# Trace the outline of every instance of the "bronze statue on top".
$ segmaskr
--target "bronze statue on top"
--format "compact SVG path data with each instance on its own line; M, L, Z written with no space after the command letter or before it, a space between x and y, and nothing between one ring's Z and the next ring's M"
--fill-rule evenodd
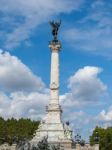
M50 25L52 26L52 32L53 38L54 36L53 42L58 42L58 41L57 37L59 28L61 24L61 21L59 22L50 21Z

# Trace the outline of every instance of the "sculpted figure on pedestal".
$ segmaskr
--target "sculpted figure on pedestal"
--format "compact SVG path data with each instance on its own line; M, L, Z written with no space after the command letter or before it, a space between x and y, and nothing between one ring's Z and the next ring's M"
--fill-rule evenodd
M69 126L69 122L66 122L64 125L65 132L64 130L65 136L68 138L66 139L71 139L72 137L72 133Z

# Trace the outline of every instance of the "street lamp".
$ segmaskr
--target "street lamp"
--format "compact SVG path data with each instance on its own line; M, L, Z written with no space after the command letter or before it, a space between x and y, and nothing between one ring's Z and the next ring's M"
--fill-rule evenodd
M80 144L81 140L81 137L78 133L75 137L75 142L78 144Z
M95 144L98 144L99 142L100 136L99 138L99 134L96 130L94 140Z

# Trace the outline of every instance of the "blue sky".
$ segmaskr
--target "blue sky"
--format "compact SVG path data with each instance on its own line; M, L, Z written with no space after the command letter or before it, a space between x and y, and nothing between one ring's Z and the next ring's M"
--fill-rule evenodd
M62 49L60 53L60 101L64 110L63 117L64 121L70 120L74 133L79 132L86 139L96 125L99 125L103 127L112 126L112 103L111 99L112 95L112 80L111 76L112 72L111 70L112 62L112 20L111 16L112 6L112 0L98 0L77 0L79 1L71 0L9 0L7 4L7 0L1 0L0 3L0 49L1 47L0 54L0 115L5 118L16 117L14 118L29 117L33 119L37 119L43 117L44 113L44 107L47 103L49 98L50 62L50 51L47 44L52 40L51 29L49 23L50 20L62 20L62 22L58 37L62 44Z

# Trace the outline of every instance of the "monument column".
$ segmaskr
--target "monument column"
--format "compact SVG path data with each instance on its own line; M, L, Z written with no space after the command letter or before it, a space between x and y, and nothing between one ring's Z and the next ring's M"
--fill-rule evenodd
M72 139L72 133L68 125L63 123L62 120L61 116L62 112L61 107L59 104L59 52L61 48L61 44L57 38L58 30L60 26L61 22L57 22L51 21L53 22L50 22L52 29L53 40L49 43L49 47L51 51L51 64L50 81L50 98L48 106L46 106L46 114L45 119L42 120L37 131L36 131L35 135L32 140L31 143L35 145L37 143L45 137L47 137L48 143L53 144L60 144L67 148L67 147L69 148L71 147Z
M59 53L61 46L62 45L58 42L53 42L53 41L49 44L49 48L51 49L51 70L50 85L50 104L53 105L51 104L55 105L59 105Z

